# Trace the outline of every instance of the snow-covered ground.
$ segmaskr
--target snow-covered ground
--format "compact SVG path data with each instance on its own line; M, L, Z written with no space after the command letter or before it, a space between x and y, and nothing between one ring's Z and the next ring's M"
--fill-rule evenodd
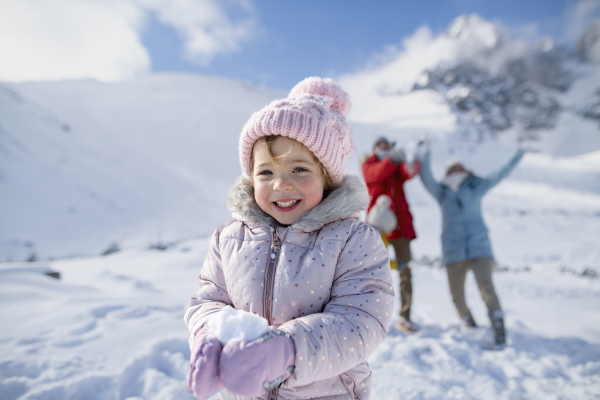
M3 327L0 337L0 399L189 399L184 383L189 354L186 331L182 318L185 303L195 287L197 274L207 247L207 238L180 243L165 251L135 249L103 257L84 258L32 264L5 264L0 273L0 317ZM467 297L480 328L469 330L460 327L449 297L444 269L419 262L414 265L414 319L422 328L417 334L406 334L392 328L385 342L369 359L374 375L373 399L583 399L600 398L600 283L597 278L586 277L575 271L561 271L556 261L529 263L524 260L494 274L497 289L505 310L509 346L501 351L485 350L491 339L486 313L471 275L467 282ZM496 240L504 247L510 233L504 232L500 224L493 224ZM518 222L514 229L527 231L528 216L515 213L510 219ZM61 280L46 276L40 270L45 266L61 273ZM561 242L565 251L577 249L566 234ZM590 230L597 217L577 221ZM422 257L425 244L417 246ZM494 200L501 200L499 193L493 193ZM520 246L524 252L527 242Z

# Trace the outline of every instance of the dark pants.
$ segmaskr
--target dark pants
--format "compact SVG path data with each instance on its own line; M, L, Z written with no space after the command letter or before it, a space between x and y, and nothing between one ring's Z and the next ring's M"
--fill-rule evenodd
M411 271L407 263L412 259L410 248L410 239L395 239L389 241L394 248L397 261L400 280L400 297L401 303L400 316L410 322L410 310L412 302L412 278Z

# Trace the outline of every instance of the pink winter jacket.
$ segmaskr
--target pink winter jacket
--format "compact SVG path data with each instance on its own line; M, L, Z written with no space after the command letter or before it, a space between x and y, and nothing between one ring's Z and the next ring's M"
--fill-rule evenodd
M236 220L217 228L211 239L211 245L199 278L199 288L191 300L185 315L191 339L212 315L227 305L255 313L266 318L273 327L290 333L296 348L295 372L282 386L260 399L366 399L370 397L371 373L366 359L384 340L391 320L394 296L388 254L377 231L359 220L357 213L368 205L369 197L365 187L357 177L346 176L343 184L291 226L282 226L260 209L254 200L253 189L248 180L240 179L229 193L228 200ZM219 395L219 399L228 399L230 395L224 390Z

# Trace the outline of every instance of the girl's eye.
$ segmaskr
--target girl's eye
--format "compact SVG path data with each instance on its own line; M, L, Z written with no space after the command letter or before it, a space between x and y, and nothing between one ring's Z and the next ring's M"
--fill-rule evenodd
M297 172L303 172L308 170L302 167L297 167L292 171Z
M270 175L273 173L269 170L263 170L265 171L261 171L257 174L260 175Z

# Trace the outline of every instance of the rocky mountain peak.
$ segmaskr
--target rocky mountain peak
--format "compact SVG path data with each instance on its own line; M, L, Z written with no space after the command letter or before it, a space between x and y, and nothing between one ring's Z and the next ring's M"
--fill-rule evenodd
M443 34L446 37L455 39L466 44L482 48L493 48L499 46L501 42L501 34L495 25L476 14L468 14L457 17L447 28Z
M416 81L412 90L430 89L439 92L464 124L486 127L495 133L516 126L520 129L522 140L537 139L541 130L554 128L562 111L567 109L586 119L599 120L597 113L597 99L587 99L577 108L562 103L561 95L569 90L578 77L576 56L565 47L550 40L545 40L534 46L503 36L493 24L476 15L464 15L455 19L444 32L443 36L472 44L469 57L458 57L450 62L441 62L435 67L426 69ZM580 40L577 52L585 59L591 60L597 57L600 62L600 20L587 28Z
M588 26L582 34L577 43L576 52L584 61L600 64L600 20L596 20Z

